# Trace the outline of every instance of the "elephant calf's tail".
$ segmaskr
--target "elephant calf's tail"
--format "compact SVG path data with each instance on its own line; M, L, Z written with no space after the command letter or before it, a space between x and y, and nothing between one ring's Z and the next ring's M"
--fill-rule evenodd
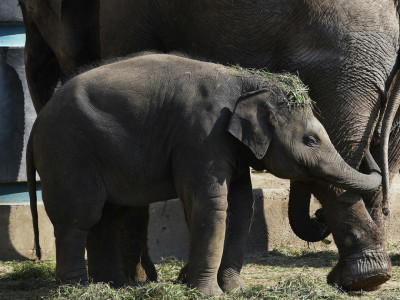
M30 200L30 205L33 224L34 234L34 240L35 244L36 254L39 260L41 259L41 252L39 240L38 212L37 207L36 181L36 171L33 160L33 148L32 143L33 137L32 139L33 134L32 133L28 141L27 149L26 154L27 174L28 188Z

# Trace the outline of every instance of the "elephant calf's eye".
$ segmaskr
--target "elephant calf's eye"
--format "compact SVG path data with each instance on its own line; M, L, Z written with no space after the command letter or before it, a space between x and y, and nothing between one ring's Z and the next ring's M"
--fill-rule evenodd
M303 138L303 143L307 146L311 147L315 147L315 146L319 145L319 139L316 137L312 135L305 135Z

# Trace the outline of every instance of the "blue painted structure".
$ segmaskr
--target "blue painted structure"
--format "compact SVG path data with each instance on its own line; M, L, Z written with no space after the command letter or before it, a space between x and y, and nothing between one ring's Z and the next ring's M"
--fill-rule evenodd
M27 189L25 165L25 151L27 141L31 127L36 116L29 93L26 80L24 62L25 29L23 23L18 23L22 17L18 8L15 0L10 0L6 8L14 12L14 23L2 23L4 16L0 13L0 128L0 204L25 204L29 202L29 197ZM41 188L39 182L37 185L37 193L38 201L42 201ZM0 7L6 5L3 1ZM15 4L18 9L13 8Z
M29 195L27 189L27 182L17 182L15 183L0 184L0 205L5 203L10 204L14 204L29 203ZM36 191L37 197L38 202L42 202L42 192L40 183L37 183L36 187Z
M0 27L0 47L20 47L20 48L24 47L26 38L25 35L25 30L24 25L20 24L1 24Z

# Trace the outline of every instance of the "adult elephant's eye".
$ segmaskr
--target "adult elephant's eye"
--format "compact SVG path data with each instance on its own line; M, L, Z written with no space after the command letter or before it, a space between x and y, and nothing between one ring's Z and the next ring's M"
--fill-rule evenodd
M316 136L310 135L305 135L303 138L303 142L306 146L310 147L314 147L319 145L319 140Z

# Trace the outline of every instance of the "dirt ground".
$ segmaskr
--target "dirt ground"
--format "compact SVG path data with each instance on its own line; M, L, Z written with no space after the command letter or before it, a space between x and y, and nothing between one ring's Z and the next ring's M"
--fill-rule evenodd
M337 261L338 255L333 251L318 251L289 247L276 249L258 256L248 257L241 273L246 286L243 290L227 294L217 299L284 299L295 300L299 299L362 300L383 299L388 300L400 299L400 245L392 245L389 250L393 266L393 272L392 279L373 292L358 292L346 293L326 284L326 276ZM56 300L103 300L114 299L118 300L145 299L193 299L198 297L186 296L188 289L175 281L179 271L185 263L172 259L166 259L156 266L159 277L158 283L147 284L140 286L130 285L121 289L112 289L107 285L99 285L91 284L85 287L69 286L59 286L54 280L54 262L43 262L39 263L25 262L0 262L0 299L5 300L51 299ZM158 289L162 289L161 296L152 294ZM142 291L146 289L145 296Z
M275 248L258 256L256 255L247 257L241 274L247 286L243 292L227 295L222 299L336 299L366 300L375 299L400 299L400 242L393 242L388 245L393 267L392 279L382 285L379 290L371 292L343 293L326 284L326 277L337 261L338 256L336 251L316 249L311 246L299 247L288 245ZM98 288L96 293L91 291L89 287L72 287L67 292L54 281L54 261L49 261L40 263L32 262L0 261L0 300L51 299L55 300L86 299L160 299L156 296L145 298L136 295L137 291L132 287L119 290L111 289L107 286ZM264 173L252 173L253 188L258 188L279 191L289 191L289 181L277 178L270 174ZM176 287L175 279L183 262L174 263L166 262L157 265L159 276L159 283L149 286L149 290L167 283L168 287ZM392 187L395 195L400 191L400 178L397 176ZM186 288L182 286L182 290L172 296L165 295L162 299L181 299L182 291ZM263 289L262 293L254 291L258 289Z
M261 188L262 189L276 189L289 190L290 181L286 179L282 179L275 176L269 173L263 172L258 172L252 171L251 176L251 178L253 189Z

